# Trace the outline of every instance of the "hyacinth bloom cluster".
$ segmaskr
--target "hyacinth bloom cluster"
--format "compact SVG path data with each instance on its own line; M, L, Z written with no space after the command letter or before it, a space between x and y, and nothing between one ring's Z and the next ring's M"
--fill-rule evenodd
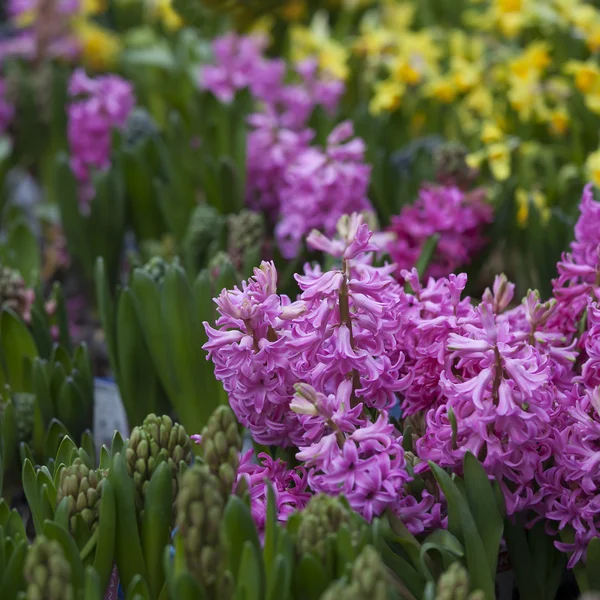
M247 143L247 202L253 209L265 211L276 226L275 236L283 256L291 259L300 253L305 236L314 228L333 236L338 219L343 215L371 209L366 193L371 169L364 162L365 149L362 140L354 139L351 122L344 122L330 133L325 149L310 145L316 133L306 125L315 108L319 106L329 113L335 111L344 88L341 82L319 72L317 62L309 59L294 67L297 83L284 82L286 71L284 61L264 57L265 40L259 37L247 37L229 34L213 41L215 64L203 67L200 84L224 102L231 102L237 91L247 88L259 103L260 111L249 117L250 130Z
M12 121L14 114L14 106L7 98L7 90L6 81L0 77L0 135L4 135Z
M485 192L479 189L469 192L454 186L440 186L426 185L420 190L418 198L414 204L405 206L399 216L393 218L389 231L392 235L386 249L398 268L398 274L403 269L410 269L416 263L427 240L434 234L439 234L439 239L435 252L426 274L435 277L443 277L470 263L475 254L485 246L484 228L492 221L493 214L492 207L485 202Z
M72 170L80 185L80 200L83 207L87 206L94 195L92 183L92 174L94 170L105 170L110 167L112 130L123 128L135 105L135 101L132 84L118 76L110 74L91 78L82 69L78 69L73 74L69 83L69 94L72 100L68 107L68 119L67 132L70 151L70 163Z
M404 358L399 346L400 324L393 316L401 289L392 276L393 266L372 267L369 254L378 249L370 241L371 233L359 214L339 220L339 239L333 240L316 231L308 237L309 246L327 253L340 262L339 267L326 272L306 264L304 275L297 277L301 292L296 303L276 293L276 272L272 264L264 263L241 289L224 290L216 301L220 314L216 329L204 323L209 340L204 346L215 365L215 374L223 383L234 411L256 441L264 444L295 445L300 451L297 456L307 470L310 490L345 495L352 507L369 519L380 513L388 506L395 506L403 495L402 487L409 479L405 466L401 435L389 421L388 412L397 402L396 395L410 385L410 376L400 376Z

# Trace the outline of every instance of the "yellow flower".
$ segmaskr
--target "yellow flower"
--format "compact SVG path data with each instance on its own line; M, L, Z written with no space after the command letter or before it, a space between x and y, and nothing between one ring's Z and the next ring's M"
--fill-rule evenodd
M500 142L489 145L487 151L487 158L490 169L495 179L499 181L505 181L510 175L510 151L506 143Z
M504 136L503 132L495 123L491 122L486 122L483 127L481 133L480 138L483 143L487 145L500 141Z
M592 91L600 82L600 70L595 62L589 61L586 62L573 60L566 63L564 71L568 74L574 75L575 79L575 85L582 93L586 94Z
M600 187L600 149L588 155L585 166L586 170L587 178L597 186L595 187Z
M490 117L494 111L494 106L493 97L489 89L483 85L479 85L468 94L465 99L466 106L472 111L482 117Z
M448 104L454 101L457 94L457 90L452 79L440 77L430 82L427 87L427 92L430 97L434 97L441 102Z
M327 25L321 15L316 15L310 28L296 25L291 28L291 52L293 62L299 62L311 56L317 57L320 68L327 71L335 77L344 80L348 77L349 72L348 63L348 51L344 46L330 37Z
M425 112L417 111L413 113L410 124L410 129L412 137L417 137L421 132L427 120L427 116Z
M374 95L371 100L369 106L370 112L374 115L378 115L384 112L391 112L395 110L399 107L406 88L401 82L389 79L388 80L380 81L375 84Z
M107 10L107 0L84 0L82 4L82 13L87 16L93 16L101 14Z
M114 66L120 53L121 47L118 37L110 31L99 26L90 21L84 20L79 20L74 25L74 31L82 47L82 54L83 62L93 70L100 71L107 70Z
M383 10L382 21L389 29L398 33L409 29L413 21L416 8L415 4L411 2L397 2L388 0L383 3Z
M173 9L171 0L153 0L155 1L153 13L156 19L163 23L167 30L171 31L175 31L179 29L183 26L183 21L179 14Z
M394 78L409 85L417 85L421 80L422 76L420 72L414 67L411 64L406 58L400 56L394 63L391 68L391 73Z
M522 54L516 59L510 62L510 67L511 73L516 77L520 79L528 79L535 75L540 75L551 62L548 44L539 40L528 45Z
M569 121L569 115L567 111L563 108L557 108L552 110L550 116L550 128L552 133L559 135L564 135L568 129Z
M515 199L517 203L517 222L520 227L525 227L528 223L529 218L530 206L534 207L539 215L543 224L547 224L551 216L551 212L547 204L547 198L540 190L535 189L529 192L520 187L515 190Z

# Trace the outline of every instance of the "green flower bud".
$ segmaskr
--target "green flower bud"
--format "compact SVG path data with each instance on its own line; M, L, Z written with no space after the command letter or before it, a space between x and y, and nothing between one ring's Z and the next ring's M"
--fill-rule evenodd
M200 204L194 210L191 215L187 230L183 242L183 246L186 258L190 264L199 269L206 264L210 248L214 241L220 238L221 233L224 223L224 218L213 206L206 204Z
M134 148L148 139L158 135L159 130L152 116L144 108L136 107L129 116L127 120L124 132L124 144L126 148Z
M220 524L223 516L225 503L220 488L220 483L206 465L196 463L185 471L181 479L179 492L176 501L176 524L183 539L186 561L189 570L202 585L209 587L217 584L223 568L223 555L220 536Z
M161 417L151 414L144 421L142 425L133 429L130 436L125 453L129 474L133 478L136 491L136 503L139 510L143 510L144 500L150 480L160 460L164 459L171 469L173 480L173 493L175 498L177 491L177 482L181 462L188 464L192 463L191 441L182 425L175 423L166 415Z
M164 280L169 264L169 263L159 256L155 256L148 261L142 268L143 271L151 277L151 278L156 284L161 285Z
M341 525L351 525L351 512L340 498L328 496L327 494L317 494L311 498L301 515L301 519L297 534L296 543L297 551L299 556L309 553L315 554L319 560L326 560L327 540L335 536Z
M230 215L228 219L228 252L232 262L238 271L242 270L247 252L252 249L261 248L264 244L266 236L266 228L264 216L260 213L247 210L243 210L237 214Z
M65 556L62 546L55 540L49 540L43 536L38 536L30 548L25 561L24 570L24 577L27 584L26 600L74 600L74 592L71 580L71 566Z
M90 469L80 458L76 458L72 464L61 469L57 491L57 505L66 497L68 501L70 524L71 531L75 531L77 515L80 515L93 532L98 522L102 489L105 475L104 471Z
M437 584L436 600L480 600L482 592L477 591L469 594L469 578L466 569L459 563L455 561L440 577Z
M233 412L229 406L221 405L214 410L202 432L202 444L204 451L204 459L212 474L217 477L220 483L220 488L225 498L230 495L237 477L237 471L239 464L239 456L242 446L242 439L239 432L239 425Z
M36 395L27 393L15 393L12 397L15 410L15 418L17 438L17 442L30 442L33 433L34 419L34 414L36 402Z
M354 597L366 600L387 600L389 595L388 592L387 573L386 568L381 558L373 546L367 545L362 551L355 561L352 571L352 584L350 588L357 595Z

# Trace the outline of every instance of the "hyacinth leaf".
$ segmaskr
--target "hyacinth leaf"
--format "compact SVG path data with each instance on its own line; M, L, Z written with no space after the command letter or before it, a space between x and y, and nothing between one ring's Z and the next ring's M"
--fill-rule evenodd
M62 466L67 466L71 464L74 455L77 451L77 446L67 434L61 441L56 455L54 477L54 483L57 488L58 486L58 480L60 476L60 471Z
M319 600L329 584L323 567L317 559L311 554L306 554L300 558L296 566L294 577L294 583L295 595L298 600Z
M69 432L61 422L56 419L52 419L49 424L46 436L44 453L47 458L56 457L59 448L64 438L69 436Z
M1 491L6 474L17 461L17 430L15 420L15 409L12 400L8 400L4 405L3 413L0 417L1 441L2 458L1 462L2 474L2 480L0 483L0 491Z
M31 332L37 346L39 354L42 358L49 358L52 348L53 342L49 328L46 319L38 307L34 305L31 309L31 319L30 326Z
M61 215L61 220L66 236L69 252L80 263L84 270L92 267L93 263L92 249L88 235L88 229L87 224L80 212L78 197L77 183L70 167L66 153L60 153L56 159L55 175L54 179L55 185L54 192L60 207Z
M419 569L421 561L421 545L411 532L407 528L399 517L389 510L386 513L391 533L388 533L388 539L401 546L404 550L415 568Z
M84 600L103 600L103 589L104 591L108 585L103 585L99 576L95 569L91 566L87 566L84 573Z
M92 432L88 430L85 430L82 435L80 445L81 443L81 448L90 458L91 464L90 468L96 465L96 448Z
M519 591L522 597L534 600L543 598L540 585L537 579L532 556L528 543L526 534L522 524L517 521L515 524L509 517L505 522L505 539L507 544L508 550L515 573L516 580Z
M70 377L66 377L60 389L58 398L57 413L58 418L63 422L67 430L76 431L80 431L82 413L83 399L81 392L74 380Z
M269 586L267 592L266 600L288 600L292 575L291 563L282 556L278 555L275 560L269 571Z
M201 325L197 322L194 307L194 300L191 288L183 270L179 267L173 267L167 271L164 279L161 299L163 319L169 326L166 332L167 344L170 352L172 373L178 388L178 393L171 400L183 424L188 431L200 431L212 413L215 406L213 399L205 396L201 372L196 365L202 358L197 351L197 341L201 333Z
M109 469L112 461L111 454L107 447L104 444L101 448L100 452L99 469Z
M11 509L9 513L4 525L4 528L6 535L16 541L27 540L27 535L24 523L17 509Z
M593 538L589 543L586 554L586 566L589 588L590 591L600 591L600 538Z
M415 599L422 596L426 581L420 572L408 561L392 550L386 541L388 532L384 530L383 522L379 519L373 521L373 535L375 547L387 566L406 586Z
M483 591L486 600L494 600L495 596L494 586L495 572L490 571L486 550L478 531L476 522L463 495L456 484L445 471L430 461L429 465L448 502L449 518L448 530L464 544L467 566L470 575L473 588ZM450 518L457 518L459 523L450 528ZM453 531L460 531L460 535L455 535Z
M117 368L116 351L114 337L114 310L108 286L105 264L103 259L100 257L96 260L95 269L95 279L96 299L101 323L103 328L110 363L115 373Z
M277 525L276 504L274 491L271 485L267 483L267 511L265 525L263 552L264 565L266 570L267 586L268 593L273 589L275 574L272 570L276 558L277 540L277 536L278 530Z
M35 530L38 535L41 534L43 522L41 518L41 501L38 490L35 471L32 463L28 458L23 462L22 475L22 479L23 489L33 518Z
M33 391L36 396L36 405L39 407L44 425L47 425L51 420L54 413L54 409L50 392L49 383L44 364L40 358L35 358L32 363L31 371L33 386Z
M230 496L225 508L223 520L224 533L227 541L229 552L229 567L236 581L239 582L242 555L245 542L250 542L254 547L260 556L262 551L257 531L248 506L237 496ZM264 566L261 561L258 574L260 583L261 597L263 596L264 583L265 577L264 570Z
M16 393L25 392L31 392L31 361L39 355L33 338L26 325L10 310L2 310L0 317L0 342L2 358L5 366L7 376L12 392Z
M119 573L120 580L126 590L134 577L139 574L147 580L147 573L137 526L137 515L134 502L134 493L133 482L129 476L124 457L120 452L114 456L112 466L108 478L114 487L117 513L116 528L115 560Z
M165 582L165 576L163 566L163 549L169 544L171 529L173 497L173 490L172 475L168 464L163 462L156 469L150 480L144 503L144 511L141 528L141 539L143 554L148 571L148 583L153 597L157 597Z
M10 555L0 587L0 598L17 598L18 590L23 589L24 585L23 570L28 548L28 541L22 540L16 544L14 549Z
M55 363L60 363L63 367L66 373L71 373L73 370L73 363L69 354L63 346L59 345L55 345L53 348L50 359L50 362Z
M6 537L11 537L5 535L4 527L0 524L0 588L4 578L6 567L6 558L7 560L6 554L5 541Z
M98 527L98 538L95 551L93 565L97 574L103 590L107 588L112 573L114 561L117 516L116 511L116 503L114 489L112 482L108 479L103 482Z
M28 287L34 286L38 279L41 267L41 261L40 250L37 239L25 222L21 221L15 221L8 231L8 235L6 243L5 258L6 265L19 271Z
M495 575L497 568L498 554L503 532L503 520L497 509L495 494L489 479L482 465L471 452L466 452L464 459L463 466L465 487L469 506L485 548L491 573Z
M172 597L178 600L209 600L199 584L196 581L190 573L184 573L178 577L175 586L175 592Z
M43 527L43 533L48 539L57 541L62 546L65 556L71 567L71 579L75 590L82 590L84 583L84 566L79 554L79 551L75 542L68 531L52 521L46 520Z
M452 534L445 530L439 529L430 534L424 541L421 548L420 557L421 572L425 574L429 581L436 581L441 572L437 571L433 574L431 570L432 561L426 560L429 551L436 551L442 556L442 565L445 570L457 559L464 557L464 549L458 540Z
M137 240L159 239L163 233L162 216L158 208L155 194L156 190L152 184L152 174L146 162L146 158L144 155L145 143L134 149L123 149L123 156L125 181L129 206L130 206L129 214Z
M142 576L138 574L131 581L131 582L127 588L126 595L127 598L139 598L143 600L151 600L150 590L147 582Z
M69 327L69 321L64 294L62 288L57 281L52 288L52 298L56 304L55 315L59 332L59 342L61 346L65 348L68 353L72 353L73 351Z
M224 214L237 213L243 208L243 194L240 179L235 165L229 157L223 156L219 162L219 169L220 191L223 202L223 210Z
M64 497L61 501L56 508L54 516L54 522L65 529L69 528L69 497Z
M146 338L147 345L153 360L154 365L163 386L170 398L174 396L175 390L171 374L168 351L164 338L164 325L161 313L161 299L159 287L148 274L139 269L134 272L131 282L131 287L135 301L136 310Z
M155 413L157 409L157 399L158 383L155 376L150 355L142 332L139 326L132 293L129 289L124 289L119 296L117 310L116 337L119 376L119 388L127 416L127 420L130 428L141 424L148 413ZM141 397L144 401L140 402Z
M242 556L236 589L236 598L243 598L246 600L262 600L263 596L262 593L260 577L261 567L261 557L255 547L250 541L246 541L243 547Z
M111 448L110 452L111 456L115 456L118 453L122 452L124 445L124 441L120 432L115 430L111 444Z

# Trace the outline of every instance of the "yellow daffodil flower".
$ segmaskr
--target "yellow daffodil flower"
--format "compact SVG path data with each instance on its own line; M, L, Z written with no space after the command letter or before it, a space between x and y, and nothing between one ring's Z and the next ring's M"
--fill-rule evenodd
M171 0L153 0L154 4L152 8L153 17L157 20L164 24L165 28L170 31L176 31L183 26L183 21L179 14L173 8Z
M577 61L573 60L566 63L564 70L568 74L573 75L575 79L575 84L578 90L584 94L588 94L600 85L600 69L594 61Z
M370 113L377 116L383 112L392 112L399 107L406 88L402 83L395 80L387 79L389 80L380 81L375 84L375 91L369 105Z
M600 188L600 149L591 153L587 158L585 166L586 170L586 174L589 181L593 182L595 186Z
M515 198L517 205L517 214L516 216L518 225L523 228L527 226L529 219L530 209L531 205L535 208L544 226L549 221L551 214L550 208L548 206L546 196L538 188L531 191L527 191L520 187L515 190Z
M74 26L74 31L82 47L82 58L84 63L91 69L95 71L103 71L112 68L115 64L121 49L121 45L118 37L107 29L101 27L90 21L84 20L78 20Z

